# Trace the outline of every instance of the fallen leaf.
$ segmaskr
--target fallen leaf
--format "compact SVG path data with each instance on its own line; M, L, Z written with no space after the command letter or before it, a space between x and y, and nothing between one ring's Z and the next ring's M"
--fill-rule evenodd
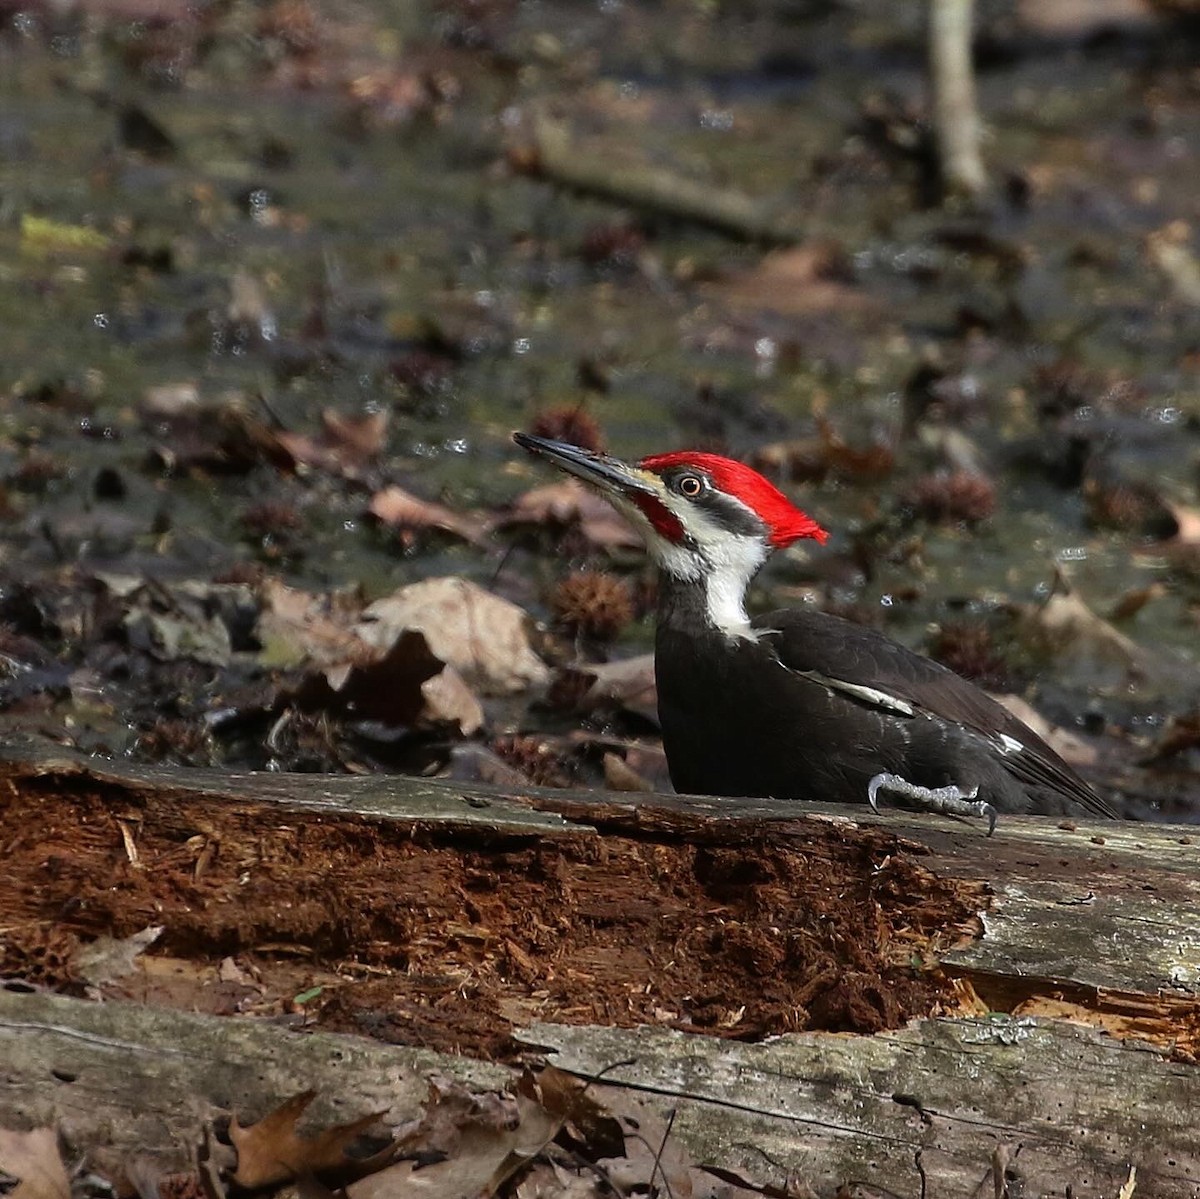
M1192 235L1189 225L1184 220L1176 220L1164 227L1149 234L1146 243L1150 259L1167 278L1171 284L1177 298L1189 304L1200 305L1200 261L1190 247Z
M432 652L425 634L415 629L405 629L381 657L368 661L360 654L357 660L327 668L323 673L339 705L359 719L376 720L392 726L409 727L449 724L455 725L462 736L469 736L482 726L484 715L478 700L457 671Z
M165 926L148 927L126 938L100 936L88 944L80 947L72 954L71 967L73 974L92 987L98 987L135 972L138 957L161 936Z
M398 486L392 485L376 493L371 500L367 511L385 525L404 531L434 529L449 533L475 544L481 544L484 540L490 524L483 516L459 513L441 504L422 500Z
M233 1181L246 1189L255 1189L284 1182L303 1174L314 1174L358 1164L356 1160L347 1156L346 1151L369 1128L377 1123L383 1113L368 1114L346 1124L325 1129L310 1136L300 1135L296 1126L316 1095L314 1090L296 1095L252 1125L243 1126L235 1116L230 1125L229 1135L238 1155Z
M608 1186L594 1173L570 1172L557 1162L539 1160L534 1164L525 1178L516 1189L516 1199L607 1199L612 1193Z
M1020 619L1023 631L1056 657L1065 652L1119 665L1130 671L1143 668L1147 656L1137 644L1091 610L1077 594L1056 592L1043 603L1025 608Z
M521 608L460 577L440 577L412 584L368 606L354 631L367 644L379 647L392 645L401 632L416 629L424 634L433 655L455 668L468 684L486 694L514 693L548 680L551 672L531 648L527 630L528 616Z
M1200 546L1200 509L1184 505L1167 502L1166 506L1177 525L1175 533L1166 543L1168 547L1193 547Z
M0 1173L18 1180L15 1189L6 1192L9 1199L71 1199L70 1180L59 1150L57 1133L53 1128L44 1127L22 1132L0 1129Z
M504 526L519 524L577 526L588 542L600 549L642 548L642 537L600 496L573 479L533 489L517 498L500 522Z
M326 665L345 661L354 656L360 644L351 627L360 614L362 605L358 590L317 595L287 586L273 579L263 584L260 611L255 632L261 646L260 661L265 665L276 667L295 666L307 661Z
M603 762L606 787L612 790L627 792L652 792L654 788L652 784L636 772L624 759L614 752L606 752L603 757Z
M657 725L657 695L653 653L605 663L560 669L551 689L551 699L570 700L562 705L575 712L582 713L605 707L623 708Z
M316 436L288 431L275 431L274 436L278 444L290 457L295 466L304 466L355 479L377 459L386 443L388 416L386 410L349 417L327 408L321 413L322 431Z
M530 1165L556 1135L563 1124L561 1118L552 1115L537 1102L525 1096L516 1096L516 1125L473 1120L457 1128L457 1138L450 1156L444 1160L422 1166L410 1160L401 1161L347 1187L348 1199L394 1199L399 1195L429 1199L463 1199L468 1196L493 1195L511 1178Z
M1145 586L1125 591L1116 601L1109 614L1109 619L1114 622L1129 621L1148 604L1164 596L1167 592L1166 586L1160 582L1154 582Z
M1140 764L1145 765L1156 763L1200 747L1200 708L1178 715L1173 715L1169 718L1146 755L1140 760Z
M677 1138L671 1135L674 1117L673 1109L665 1120L649 1110L641 1110L636 1120L624 1120L625 1150L623 1157L601 1159L598 1163L621 1194L653 1194L664 1191L675 1199L692 1199L694 1191L690 1159Z
M722 283L703 288L705 292L735 307L769 311L786 316L800 316L834 310L867 310L876 305L867 293L847 280L844 256L838 246L829 242L814 241L797 246L770 252L751 270Z

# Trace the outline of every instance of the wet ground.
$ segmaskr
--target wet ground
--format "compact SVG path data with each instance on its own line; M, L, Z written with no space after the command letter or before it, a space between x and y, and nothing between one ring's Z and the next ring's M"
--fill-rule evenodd
M1137 10L1115 25L1035 26L985 12L979 51L993 190L978 206L936 204L922 90L921 5L543 3L473 0L411 5L116 1L78 7L0 3L0 554L4 724L100 752L188 763L319 770L395 769L662 786L651 707L622 695L580 712L577 664L632 657L648 648L653 584L636 549L546 503L510 506L548 477L509 443L510 430L535 426L602 440L623 455L693 444L746 456L778 476L835 533L828 548L783 557L763 577L762 602L811 602L875 623L997 690L1020 694L1077 736L1073 761L1140 811L1193 819L1200 808L1196 663L1200 608L1200 207L1200 103L1195 30ZM342 635L369 601L443 574L463 576L516 603L542 625L532 647L550 669L518 686L466 682L483 707L423 698L400 713L375 700L397 683L382 669L347 700L327 678L339 656L294 622L279 636L280 581L302 592ZM630 164L752 198L766 225L796 239L779 248L563 181L545 146L548 125L569 129L578 161L614 176ZM565 572L587 566L605 577L580 596L555 591ZM425 661L413 647L388 659L413 689Z

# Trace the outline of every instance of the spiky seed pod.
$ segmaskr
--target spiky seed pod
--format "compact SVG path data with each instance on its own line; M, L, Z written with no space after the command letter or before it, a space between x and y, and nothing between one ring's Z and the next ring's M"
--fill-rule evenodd
M634 605L631 590L624 580L605 572L588 570L567 575L555 588L550 601L557 622L568 631L601 641L611 640L627 626L634 616Z
M245 531L252 536L279 536L295 532L303 527L303 518L293 506L277 501L265 501L250 506L241 513L240 522Z
M929 648L930 656L959 674L987 686L998 687L1007 679L1008 671L1005 662L996 650L990 628L981 621L960 621L941 625Z
M567 787L571 785L571 780L565 764L550 745L538 737L530 735L511 735L497 738L492 745L493 752L511 766L520 771L534 785L552 787Z
M635 266L646 245L646 233L638 226L628 222L593 225L585 234L580 249L580 255L588 263L594 265L612 265L626 267Z
M967 471L935 473L918 479L905 495L903 502L919 516L933 523L962 523L974 525L990 517L995 510L996 498L994 485L986 477Z

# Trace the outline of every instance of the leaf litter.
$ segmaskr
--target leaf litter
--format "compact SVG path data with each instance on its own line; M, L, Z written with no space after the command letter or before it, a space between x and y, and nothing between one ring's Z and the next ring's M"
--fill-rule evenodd
M677 1199L720 1199L755 1188L732 1170L701 1168L672 1134L673 1111L654 1111L653 1101L604 1087L602 1102L591 1085L551 1066L536 1071L526 1068L507 1091L478 1091L442 1074L429 1076L427 1099L419 1116L388 1110L368 1112L340 1124L318 1125L309 1117L316 1091L294 1094L254 1121L218 1114L197 1130L195 1145L178 1147L196 1164L194 1173L166 1173L156 1159L134 1153L122 1161L100 1146L78 1145L79 1163L71 1174L64 1163L58 1130L46 1126L22 1133L0 1128L0 1181L9 1180L13 1199L73 1199L72 1178L90 1167L86 1186L155 1199L229 1199L246 1194L273 1195L293 1189L304 1199L390 1199L399 1195L438 1199L496 1196L510 1199L590 1199L617 1194L665 1195Z

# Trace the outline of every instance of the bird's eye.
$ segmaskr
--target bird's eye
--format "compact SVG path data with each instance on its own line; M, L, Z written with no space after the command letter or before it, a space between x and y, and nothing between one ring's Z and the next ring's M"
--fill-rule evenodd
M678 479L676 485L678 491L686 497L693 498L699 495L703 489L703 481L699 476L691 474L685 474Z

